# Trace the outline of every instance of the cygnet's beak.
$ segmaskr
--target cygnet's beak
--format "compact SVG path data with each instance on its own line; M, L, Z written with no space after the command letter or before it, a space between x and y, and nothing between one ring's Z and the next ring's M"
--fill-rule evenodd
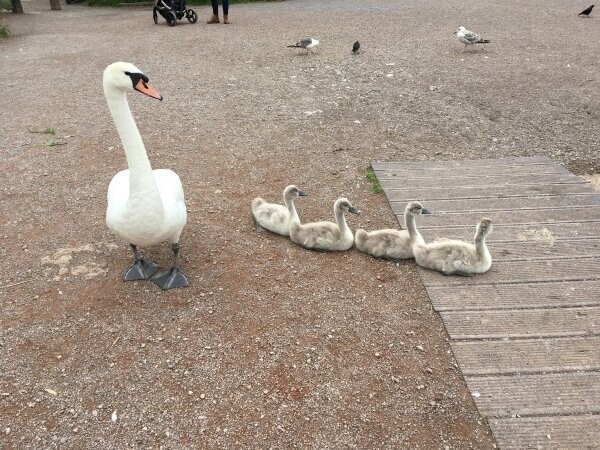
M162 101L163 98L160 93L156 90L148 86L146 82L142 79L138 79L140 80L135 84L134 89L144 94Z
M308 196L309 195L305 192L300 190L298 191L298 195L302 197L304 196Z
M347 210L351 213L357 215L358 215L362 212L359 209L353 206L352 206Z
M424 207L421 211L421 214L431 214L433 213L429 210L425 208Z

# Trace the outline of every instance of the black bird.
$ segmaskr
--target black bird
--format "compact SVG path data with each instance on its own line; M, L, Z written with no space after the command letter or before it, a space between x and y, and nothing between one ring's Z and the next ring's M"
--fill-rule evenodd
M360 45L359 41L357 41L353 44L352 51L354 54L358 53L360 46Z
M594 5L592 5L586 9L579 14L579 16L584 16L589 17L589 15L594 7Z

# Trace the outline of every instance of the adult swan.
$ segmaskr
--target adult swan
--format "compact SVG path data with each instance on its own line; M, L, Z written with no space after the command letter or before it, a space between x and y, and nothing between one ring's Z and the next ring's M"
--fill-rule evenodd
M164 169L152 170L143 142L128 105L126 94L135 90L162 101L162 96L155 90L148 86L149 79L134 65L118 61L106 67L103 77L103 84L105 96L125 152L129 169L121 171L114 176L108 188L106 221L110 230L119 238L129 242L136 261L124 274L125 281L150 279L164 290L188 286L187 276L178 268L179 239L186 222L187 216L182 185L178 175L172 171ZM174 255L173 263L170 269L156 274L160 268L151 261L145 260L139 254L137 247L157 244L164 241L171 241Z

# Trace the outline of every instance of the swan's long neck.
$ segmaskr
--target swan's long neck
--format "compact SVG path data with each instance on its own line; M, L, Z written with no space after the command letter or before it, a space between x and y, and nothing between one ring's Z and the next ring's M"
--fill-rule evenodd
M299 216L295 207L294 200L293 196L285 196L284 194L284 202L288 210L289 214L289 223L300 223L300 221Z
M423 245L424 241L421 235L416 226L415 215L405 210L405 223L411 240L413 244L417 243Z
M335 215L337 224L341 234L345 235L349 233L351 234L350 228L348 226L346 222L344 211L340 208L335 207L334 210Z
M125 152L130 173L129 180L130 198L138 193L146 196L155 194L159 198L160 198L150 163L142 140L138 129L129 107L125 93L115 90L105 88L105 94L109 108L123 146Z

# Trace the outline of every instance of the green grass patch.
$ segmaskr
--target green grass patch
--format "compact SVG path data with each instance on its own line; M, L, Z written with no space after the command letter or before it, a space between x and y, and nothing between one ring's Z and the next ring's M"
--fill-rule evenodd
M68 144L65 142L61 142L53 140L49 140L51 141L47 141L44 145L47 147L52 147L64 145Z
M366 178L367 180L370 184L372 189L375 194L379 194L383 193L383 188L382 188L372 167L367 168Z
M129 3L133 4L138 3L144 3L153 0L88 0L88 5L93 6L105 6L112 7L116 6L121 3ZM190 5L198 6L203 5L210 5L212 1L208 0L186 0L186 4L189 6ZM283 0L237 0L229 5L233 5L243 3L260 3L274 1L285 1Z
M54 135L52 136L56 135L56 130L51 128L48 128L44 130L44 133L50 135Z

